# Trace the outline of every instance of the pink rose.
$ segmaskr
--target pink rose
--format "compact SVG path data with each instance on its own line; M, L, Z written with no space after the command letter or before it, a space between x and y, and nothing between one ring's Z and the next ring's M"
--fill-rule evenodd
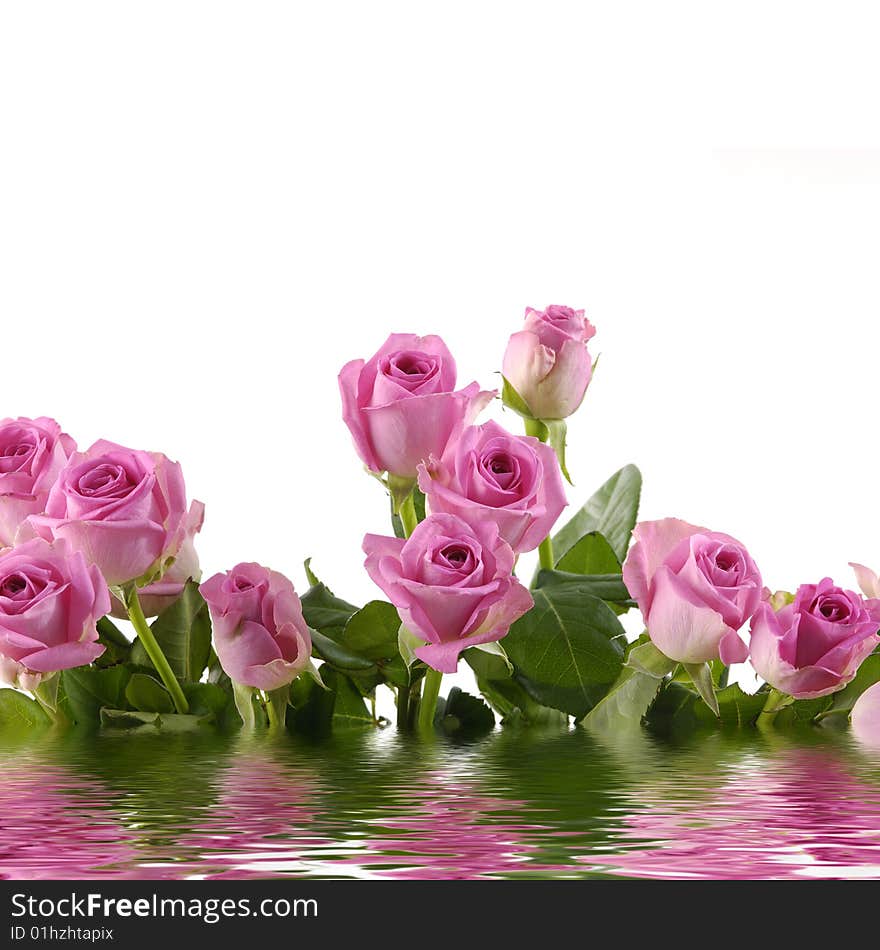
M676 519L638 523L632 534L635 540L623 567L624 582L631 595L638 603L651 639L661 652L678 663L699 664L719 657L727 664L745 661L749 651L736 633L756 610L762 595L762 581L757 567L742 544L728 535L707 530Z
M424 520L407 540L368 534L364 540L367 572L397 608L403 623L412 633L426 641L426 645L415 649L415 655L438 672L455 672L460 652L478 644L497 641L506 635L512 623L534 606L532 597L512 574L515 558L512 548L501 538L495 521L477 522L473 526L452 514L433 514Z
M85 558L62 540L50 543L40 539L32 539L0 554L0 679L32 691L46 674L90 663L104 652L104 646L98 642L97 621L110 610L110 598L107 586L97 567L87 564Z
M859 696L852 710L851 719L853 732L857 739L870 745L880 747L880 683L875 683Z
M581 404L592 375L592 362L586 345L596 331L584 315L584 311L552 304L543 312L527 307L524 329L510 337L503 361L503 375L526 403L533 417L539 419L563 419L571 415Z
M51 488L76 446L71 437L61 432L60 426L52 419L43 417L35 419L6 419L0 422L0 548L13 545L18 529L29 516L43 512Z
M797 698L816 698L836 692L852 680L862 662L874 649L880 640L877 635L880 619L858 594L835 586L830 578L825 578L817 585L803 585L797 591L794 601L776 613L767 602L759 606L751 625L751 662L757 673L773 687Z
M517 554L535 549L547 535L567 503L558 463L553 449L532 437L514 436L493 421L465 429L460 438L449 445L440 460L433 459L419 466L419 486L427 497L431 512L455 514L472 524L490 520L498 525L501 538L509 544Z
M357 452L368 469L377 473L385 471L400 478L415 478L417 464L433 455L439 457L454 434L474 419L496 394L480 391L477 382L456 392L456 365L451 355L439 336L418 337L410 334L392 334L378 352L368 361L354 360L345 365L338 377L343 406L343 417L352 434Z
M161 576L171 558L176 557L186 538L187 528L186 492L180 466L161 454L133 450L105 441L98 441L86 452L73 454L50 493L45 514L31 517L30 522L36 532L47 539L64 538L100 568L109 586L121 586L140 579L151 580L153 575ZM200 506L196 502L189 518L197 518Z
M195 546L195 535L202 529L204 518L204 504L194 500L186 517L184 540L171 566L166 570L161 579L142 588L138 592L140 605L145 617L155 617L176 601L182 593L188 580L201 581L201 572L199 559ZM127 618L127 613L121 602L113 597L112 615L122 619Z
M284 576L255 563L241 563L225 574L218 573L200 585L200 591L208 605L213 625L214 646L222 667L233 681L256 688L271 691L287 685L310 664L311 635L303 616L300 600L291 582Z

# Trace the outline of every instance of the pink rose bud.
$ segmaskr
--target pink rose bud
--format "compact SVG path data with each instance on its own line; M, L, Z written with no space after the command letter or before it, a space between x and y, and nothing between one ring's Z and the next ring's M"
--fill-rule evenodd
M755 614L751 627L751 662L757 673L773 687L798 699L820 697L838 691L853 679L861 663L880 642L877 633L880 622L878 616L858 594L835 586L830 578L825 578L817 585L802 585L796 593L794 601L776 613L769 603L762 603Z
M98 642L97 621L110 610L110 598L106 583L97 567L87 564L85 557L63 540L50 543L41 539L33 539L0 553L0 678L13 685L33 690L46 675L65 669L88 664L104 653L104 646Z
M470 524L452 514L433 514L424 520L407 540L368 534L363 541L367 572L397 608L403 624L427 644L414 650L416 656L437 671L449 673L456 671L459 654L469 647L499 640L506 635L512 623L534 606L532 597L512 574L515 557L512 548L500 537L497 524L492 520Z
M134 450L100 440L84 453L75 453L61 472L49 495L44 515L32 516L29 520L36 533L47 539L64 538L99 566L109 586L121 586L140 579L148 581L161 576L171 559L177 556L186 539L188 524L200 517L200 506L197 502L187 518L185 486L180 466L161 454Z
M577 410L583 399L592 374L592 362L586 344L595 335L595 329L585 317L584 311L552 304L543 312L527 307L524 329L510 337L503 362L503 375L527 405L535 419L565 419Z
M216 574L200 585L200 591L208 605L213 625L214 646L222 668L233 681L255 688L271 691L287 685L309 666L312 646L309 628L304 619L300 600L291 581L281 574L254 563L241 563L228 572Z
M409 334L393 334L369 361L357 360L347 363L338 376L343 406L343 417L352 434L357 452L368 469L376 473L385 472L401 478L415 478L417 465L432 455L439 457L454 434L472 421L496 394L480 391L477 382L456 392L456 365L450 353L439 336L421 337Z
M19 528L30 515L43 513L50 490L71 454L77 449L74 441L60 430L60 426L52 419L43 417L35 419L6 419L0 422L0 548L13 545Z
M638 523L633 533L634 541L623 567L624 583L641 610L650 637L659 650L668 657L681 663L698 664L718 658L727 664L745 661L749 651L736 633L752 615L760 602L763 590L761 577L757 567L742 544L728 535L707 530L676 519Z
M517 554L535 549L547 535L567 503L559 466L553 449L533 437L513 436L494 421L465 429L460 438L449 445L440 460L433 459L419 467L419 487L426 495L431 512L458 515L470 524L492 520L498 525L501 538L509 544Z
M863 692L857 700L852 710L851 719L853 732L857 739L872 746L880 747L880 683L876 683Z

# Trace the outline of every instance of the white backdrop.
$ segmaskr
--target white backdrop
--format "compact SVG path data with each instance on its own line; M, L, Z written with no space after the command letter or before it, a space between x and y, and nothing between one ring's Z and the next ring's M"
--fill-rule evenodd
M171 2L0 3L0 296L3 415L53 415L83 446L102 436L180 459L192 494L208 504L200 551L208 573L251 558L285 571L302 587L304 557L338 593L357 601L379 595L361 569L360 538L387 526L387 499L361 470L340 417L335 375L345 360L371 354L390 331L442 334L459 360L460 380L495 385L507 336L519 328L523 308L556 302L585 307L598 332L592 348L603 356L584 408L570 426L571 501L579 503L618 466L635 460L644 472L643 517L675 515L735 534L749 546L771 587L792 587L828 574L849 583L848 559L880 566L876 417L880 298L880 139L876 16L870 3L611 3Z

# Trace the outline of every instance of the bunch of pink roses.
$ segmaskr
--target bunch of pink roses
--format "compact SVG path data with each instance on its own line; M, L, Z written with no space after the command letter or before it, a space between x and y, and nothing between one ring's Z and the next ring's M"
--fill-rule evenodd
M674 519L640 523L634 529L634 542L623 567L624 582L641 609L651 641L665 657L697 671L702 665L719 659L723 664L742 663L748 658L757 673L770 685L765 720L795 699L817 699L838 692L854 679L862 663L880 645L880 601L876 597L876 576L854 564L868 599L835 585L830 578L800 586L794 595L764 589L760 572L745 547L737 539ZM748 646L738 633L748 622L750 634Z
M565 507L567 421L583 401L594 368L587 346L595 332L583 311L557 305L539 311L528 308L503 357L501 403L523 418L524 435L478 417L498 395L473 383L458 389L456 362L440 337L393 333L371 358L343 366L339 379L343 417L365 469L385 486L391 500L393 534L366 534L365 569L386 598L358 607L336 597L305 565L311 586L301 598L287 576L249 560L202 582L195 542L205 516L201 502L188 503L181 467L164 456L100 440L84 452L49 418L0 421L0 680L34 695L35 707L18 705L19 719L51 717L124 729L241 722L248 728L319 730L346 723L377 724L373 703L378 686L391 687L400 729L468 729L494 722L487 703L506 721L567 723L571 716L591 729L643 720L656 729L705 703L722 720L767 726L792 706L790 716L817 720L849 714L858 735L880 741L880 581L870 569L854 564L862 594L836 586L830 579L771 595L747 549L734 537L674 519L637 522L641 475L631 464L616 473L559 529L555 526ZM441 699L442 675L470 665L486 703L455 689ZM727 682L728 666L748 660L766 683L750 696ZM618 616L637 605L647 631L629 643ZM516 574L520 555L537 550L539 567L529 585ZM9 703L34 703L8 691L0 693L0 726ZM137 637L132 642L110 618L128 618Z

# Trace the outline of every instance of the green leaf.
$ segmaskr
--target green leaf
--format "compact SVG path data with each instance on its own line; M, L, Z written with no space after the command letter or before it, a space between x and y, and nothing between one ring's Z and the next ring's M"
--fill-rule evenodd
M211 646L211 623L207 605L199 592L198 583L188 580L180 596L151 623L151 629L178 680L185 682L198 682L208 662ZM151 666L149 658L145 664L138 658L138 665Z
M647 635L643 634L638 640L629 645L626 655L626 663L616 682L598 704L580 721L580 725L593 731L609 733L639 725L657 695L664 677L677 665L657 649Z
M561 711L542 705L532 698L522 685L512 677L508 668L509 658L502 659L474 647L465 651L463 656L475 674L479 690L490 704L500 715L504 725L512 723L530 726L564 728L568 726L568 716Z
M156 712L135 711L103 708L99 717L103 728L133 732L160 732L171 733L196 731L207 723L206 718L193 715L163 714Z
M571 549L560 558L556 558L556 566L559 571L583 575L621 575L621 562L608 542L600 532L592 531L583 536Z
M647 634L643 634L637 641L632 644L627 653L626 664L636 670L659 680L675 669L677 663L666 656L656 647Z
M420 661L415 655L415 649L425 645L425 641L409 630L405 625L400 623L398 633L398 649L405 665L408 670Z
M0 693L0 734L25 734L51 725L51 720L36 701L11 688L1 688Z
M672 681L663 687L646 716L647 724L657 731L682 733L698 728L716 728L720 724L726 727L749 728L753 726L766 701L767 693L746 694L738 684L732 684L718 691L715 695L719 710L717 716L705 703L696 691L680 682Z
M505 640L505 649L516 670L516 678L533 698L539 702L580 718L596 705L620 675L623 664L625 634L616 616L608 606L589 592L589 584L572 584L542 588L534 592L535 606L512 626Z
M333 729L370 726L374 726L375 722L361 694L351 679L333 670L328 670L324 677L326 688L335 694L333 709Z
M547 432L547 442L556 454L562 474L569 484L573 484L566 463L567 424L565 420L541 420Z
M718 717L724 725L746 727L753 726L763 708L766 697L761 693L749 694L745 693L737 682L717 691L716 700L719 708ZM705 705L698 703L695 710L698 718L702 718L707 722L717 722L716 718Z
M132 648L132 644L108 617L103 617L97 623L98 639L105 647L104 653L95 661L95 665L100 668L105 668L129 661Z
M505 407L510 409L524 418L529 419L533 419L534 417L526 402L523 398L508 380L502 374L502 402Z
M842 690L832 695L827 710L824 711L826 715L835 714L849 715L859 697L869 688L880 681L880 647L862 662L853 680Z
M349 673L360 673L364 674L376 671L376 665L373 661L352 652L337 640L331 638L316 630L311 630L313 649L316 655L334 667Z
M126 687L131 674L125 666L115 666L103 670L85 666L62 671L59 695L59 708L68 719L80 724L97 724L100 720L100 710L105 707L115 709L123 705Z
M125 690L125 698L134 709L140 711L162 713L169 713L174 711L174 705L170 695L160 682L147 674L134 673L129 680Z
M426 501L424 493L417 486L412 489L414 507L417 520L420 522L424 520L426 516ZM394 533L397 538L402 539L406 537L405 531L400 517L395 508L395 503L393 497L391 500L391 517Z
M401 623L397 609L388 602L376 600L370 602L349 618L339 642L347 650L372 662L373 666L381 681L386 681L398 686L409 686L410 678L407 667L399 652L398 634Z
M707 662L699 664L681 664L689 675L699 694L711 710L718 716L719 710L711 668Z
M333 711L337 694L331 689L322 689L315 680L307 677L298 677L291 685L290 703L286 715L286 726L292 731L312 736L322 736L328 734L332 727ZM325 678L333 678L329 675L335 671L326 669L323 674Z
M814 722L817 718L821 718L831 705L833 700L831 695L814 699L802 700L797 700L780 709L774 720L774 727L781 728ZM770 690L759 694L766 700Z
M310 557L304 561L304 568L308 582L310 586L315 586L320 584L320 581L311 569L311 564L312 558Z
M199 716L213 716L219 724L225 724L227 714L233 704L231 691L226 690L216 683L197 683L184 685L183 690L188 701L191 714Z
M508 657L506 652L500 642L496 641L491 641L484 643L475 645L473 649L479 652L486 653L498 658L503 663L509 677L514 675L514 668Z
M609 733L639 725L655 698L661 685L661 679L625 665L616 681L608 692L579 723L583 727L593 731Z
M605 537L621 564L624 560L629 544L632 530L636 523L642 482L641 473L635 465L627 465L612 476L552 539L554 554L557 560L563 558L585 534L597 532Z
M627 590L619 573L613 574L587 576L559 571L539 570L533 588L538 589L546 589L570 586L606 602L628 606L632 604Z
M438 713L439 724L445 733L461 736L471 736L491 732L495 726L495 718L490 708L482 700L463 691L457 687L453 687Z
M350 617L357 612L358 608L335 596L327 586L320 581L310 588L301 598L303 613L308 625L330 639L337 639L341 636Z

